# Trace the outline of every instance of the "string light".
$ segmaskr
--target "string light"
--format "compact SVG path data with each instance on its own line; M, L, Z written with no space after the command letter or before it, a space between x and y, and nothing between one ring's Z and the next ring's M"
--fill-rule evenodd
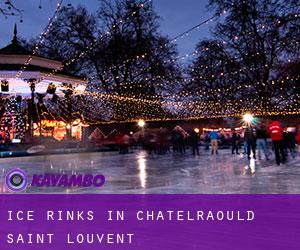
M118 122L130 122L134 121L138 122L166 120L176 120L181 119L188 120L205 118L228 117L239 117L247 112L251 112L254 116L280 114L284 115L291 114L299 114L299 106L292 106L288 104L299 103L299 99L297 95L286 98L282 96L277 97L278 101L284 101L286 105L275 104L271 107L264 107L264 100L254 96L250 98L244 97L236 98L233 100L221 101L224 95L231 94L235 91L249 89L270 83L275 87L276 85L280 86L289 83L294 83L300 77L290 78L288 76L284 79L270 80L266 82L244 83L233 84L226 89L216 88L194 91L182 91L175 95L153 95L144 99L142 94L122 94L124 95L87 91L79 96L85 100L78 101L73 105L71 114L79 111L83 113L88 110L87 118L91 124L103 123L107 123L106 121L93 120L93 117L98 117L104 113L111 113L109 116L113 118L109 123ZM228 76L239 75L243 70L256 71L261 68L247 67L242 67L234 72L222 72L216 73L203 77L194 77L191 79L186 78L181 81L187 83L191 83L201 81L215 80L220 78L224 79ZM139 87L144 87L148 84L155 84L162 87L173 82L163 78L162 76L157 76L152 79L148 79L151 83L141 81L140 83L132 82L122 82L120 86L131 89L133 84L138 84ZM58 107L54 109L47 108L47 112L41 114L40 119L49 113L53 118L58 115L57 109L63 114L69 113L67 109L63 103L58 103ZM95 40L92 44L87 46L85 50L63 64L68 67L78 59L82 58L100 41ZM164 63L175 62L186 59L199 54L198 49L190 54L179 56L173 59L165 60ZM186 37L189 33L200 28L200 24L172 39L171 42L176 42L177 39ZM113 112L122 114L122 121L115 120ZM204 97L210 98L215 95L219 97L213 101L207 101ZM135 60L143 60L147 54L136 56ZM52 71L47 76L55 75L61 68ZM133 107L140 113L129 113ZM36 54L39 47L35 47L32 55ZM119 20L115 26L122 23L126 20ZM233 40L239 41L239 37L234 35ZM109 31L100 38L110 35ZM40 46L46 33L41 38ZM139 6L144 8L144 3ZM208 46L203 50L208 51ZM169 42L168 43L161 46L168 46ZM209 65L201 65L205 68ZM260 55L256 53L251 56ZM260 28L265 29L266 25ZM297 87L293 85L293 90ZM92 101L96 105L91 105ZM108 70L114 69L110 67ZM282 86L278 89L282 90ZM111 109L107 109L108 105ZM26 70L26 67L21 70ZM146 70L142 67L141 70ZM270 66L266 64L265 67ZM86 105L84 101L88 102Z
M50 73L45 77L47 77L51 76L55 74L61 70L63 70L64 67L69 66L79 59L84 57L96 46L97 46L100 41L111 34L111 32L107 31L99 37L99 40L96 39L95 38L93 43L87 46L86 46L85 50L80 53L79 55L74 55L76 56L72 58L67 61L68 62L63 63L61 67L57 69L55 69ZM130 15L125 18L121 18L118 20L117 20L115 24L112 28L115 29L117 28L117 24L122 24L128 20L137 13L134 10ZM152 0L148 0L144 2L140 4L139 3L139 7L144 8L145 4L149 2L152 2Z

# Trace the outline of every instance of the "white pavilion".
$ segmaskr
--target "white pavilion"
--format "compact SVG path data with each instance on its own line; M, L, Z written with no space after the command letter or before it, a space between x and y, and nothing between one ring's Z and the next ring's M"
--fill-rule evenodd
M34 55L21 45L17 37L17 29L15 24L13 40L10 44L0 50L0 101L11 98L18 98L30 100L35 105L38 93L46 96L44 98L52 98L54 94L59 97L64 97L63 90L71 86L75 94L83 94L87 85L87 81L80 78L64 72L62 62ZM36 135L43 136L52 136L59 140L65 138L69 128L72 137L80 139L81 135L80 133L82 123L77 119L70 124L65 121L57 119L41 119L38 123L32 119L27 119L26 123L26 131L30 130L29 132L30 136ZM2 128L10 131L10 139L14 139L14 129L12 125L12 128ZM7 115L3 109L0 113L0 120Z

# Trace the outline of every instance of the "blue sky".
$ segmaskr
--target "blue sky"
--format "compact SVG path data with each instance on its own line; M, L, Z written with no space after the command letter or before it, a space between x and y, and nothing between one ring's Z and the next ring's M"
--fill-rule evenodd
M208 18L212 15L206 8L208 0L153 0L153 3L155 10L161 18L160 22L162 33L167 35L171 38ZM10 41L12 37L13 24L17 22L19 35L25 38L29 38L34 37L40 34L46 26L49 18L53 15L57 2L57 0L41 0L42 4L42 9L38 8L40 0L13 0L19 8L24 10L23 24L19 22L19 18L15 17L10 17L6 20L2 15L0 18L0 47L7 45ZM209 37L209 25L205 25L193 32L188 36L177 41L178 48L180 55L191 53L194 49L197 42L201 39ZM99 5L99 0L64 0L64 4L70 3L74 5L82 4L87 6L89 10L94 11ZM2 5L4 1L0 1Z

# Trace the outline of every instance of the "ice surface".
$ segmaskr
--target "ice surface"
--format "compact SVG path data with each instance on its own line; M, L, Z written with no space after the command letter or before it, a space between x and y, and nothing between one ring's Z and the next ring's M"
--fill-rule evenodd
M155 193L203 193L207 194L256 193L300 193L300 156L290 160L284 165L276 166L273 154L270 161L252 159L250 163L243 155L232 155L230 150L220 150L219 155L213 156L207 151L202 150L199 156L194 156L189 152L183 155L176 153L169 153L165 155L150 155L143 151L136 150L126 155L120 155L116 152L102 153L93 153L58 155L12 158L0 159L1 173L0 193L9 192L4 181L5 172L13 168L20 168L26 171L28 175L49 173L86 174L102 174L107 178L104 186L100 188L54 188L44 187L39 189L35 188L29 188L24 192L33 193L49 193L134 193L138 194Z

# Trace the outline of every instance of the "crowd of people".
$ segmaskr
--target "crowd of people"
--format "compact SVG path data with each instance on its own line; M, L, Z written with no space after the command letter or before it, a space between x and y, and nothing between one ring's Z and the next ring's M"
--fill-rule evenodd
M142 146L151 154L165 154L172 151L180 154L184 154L190 150L193 155L200 155L200 146L203 146L204 150L209 150L212 155L218 154L220 148L226 149L230 149L232 154L238 154L242 153L250 159L252 158L262 160L263 158L268 161L271 157L271 155L275 155L275 160L278 165L285 163L288 157L294 158L300 155L300 125L293 129L287 128L283 128L281 124L278 120L274 120L267 125L251 123L247 124L242 128L236 129L232 129L226 132L218 130L216 127L209 130L204 131L200 133L199 129L185 131L181 126L176 126L171 132L162 128L157 131L151 133L147 132L136 140L127 135L120 147L120 153L128 153L128 148L131 144Z
M130 147L142 147L151 154L157 154L162 155L172 151L179 154L184 154L190 151L194 155L200 155L200 147L202 146L205 151L209 151L213 155L217 155L220 149L230 149L232 154L238 154L242 153L250 159L258 157L259 161L263 159L268 160L275 158L277 165L284 164L289 157L294 158L300 155L300 127L299 123L293 127L283 127L279 120L274 119L270 122L257 121L247 123L243 126L239 128L226 129L226 130L215 127L205 129L201 132L199 128L191 129L184 129L180 126L175 126L171 131L165 128L140 130L136 135L132 132L129 134L119 134L113 138L109 143L119 145L120 154L126 154L130 152ZM4 130L0 130L0 151L7 150L9 143L9 133Z
M274 152L277 165L284 164L286 160L289 155L293 158L295 158L297 154L300 154L300 124L296 130L288 130L287 128L283 128L278 120L273 120L267 127L264 125L255 125L254 123L248 124L245 129L244 138L244 153L247 154L249 161L252 155L255 160L256 158L256 152L258 153L258 157L260 160L263 153L266 160L269 160L270 152L268 142L268 137L272 142L271 147ZM232 145L232 154L236 146ZM232 141L239 140L236 139Z

